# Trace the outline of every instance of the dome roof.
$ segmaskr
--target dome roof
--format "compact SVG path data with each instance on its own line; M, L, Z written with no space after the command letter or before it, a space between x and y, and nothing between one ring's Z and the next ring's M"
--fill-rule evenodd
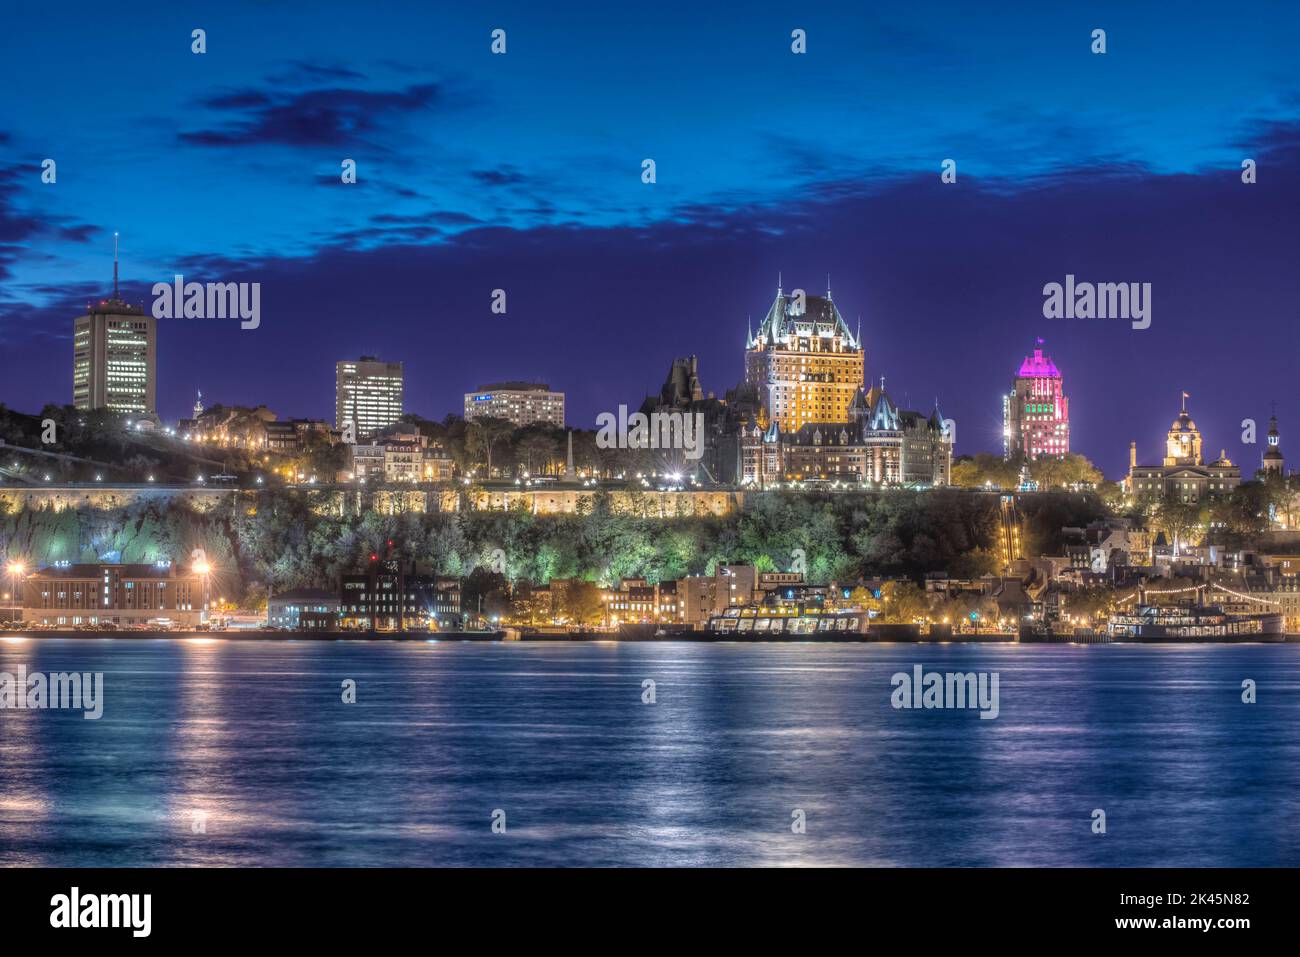
M1170 431L1196 431L1196 423L1184 412L1171 423Z

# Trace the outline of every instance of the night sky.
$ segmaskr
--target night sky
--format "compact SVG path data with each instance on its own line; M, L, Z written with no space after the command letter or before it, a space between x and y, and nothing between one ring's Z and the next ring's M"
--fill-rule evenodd
M334 361L367 353L406 363L406 409L440 420L478 383L513 378L547 381L567 394L569 424L591 429L598 414L658 390L675 356L698 354L704 387L721 395L742 376L747 316L758 324L778 284L822 294L827 276L850 327L861 317L868 373L904 404L956 419L959 453L1000 450L1000 395L1038 336L1064 372L1076 449L1119 478L1133 439L1143 461L1156 461L1184 389L1211 458L1221 447L1249 473L1258 466L1270 405L1276 401L1285 450L1300 465L1300 404L1294 372L1300 297L1300 13L1294 4L1219 5L1013 4L736 4L730 13L700 3L568 4L282 3L231 0L219 5L64 3L7 10L0 169L0 402L24 411L71 401L71 319L111 290L113 231L121 231L123 294L135 302L179 271L189 280L262 282L261 328L245 331L233 320L160 320L159 411L168 420L187 414L198 387L209 402L268 405L282 416L333 417ZM1069 274L1094 282L1152 282L1152 328L1137 332L1125 321L1044 319L1042 287ZM1241 419L1259 421L1261 445L1241 445ZM358 161L358 184L339 182L342 159ZM491 30L507 30L507 55L490 54ZM791 54L790 31L807 30L808 53ZM1241 184L1242 159L1258 161L1258 183ZM207 54L190 53L193 28L207 30ZM940 163L957 160L958 183L940 183ZM507 315L490 312L494 288L507 290ZM40 182L44 158L57 160L57 184ZM1107 54L1089 51L1096 27L1107 30ZM657 161L657 183L641 183L642 159Z

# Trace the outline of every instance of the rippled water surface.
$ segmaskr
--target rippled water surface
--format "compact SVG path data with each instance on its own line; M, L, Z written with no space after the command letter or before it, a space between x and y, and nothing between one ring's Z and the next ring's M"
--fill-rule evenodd
M85 721L79 712L0 710L0 863L55 865L1300 865L1300 646L1056 646L254 642L215 640L42 639L0 644L0 670L104 672L104 717ZM970 710L894 710L890 676L916 664L938 671L997 671L1001 714L989 721ZM1107 834L1092 834L1092 811L1105 810ZM1241 684L1257 681L1258 703L1243 704ZM344 680L357 682L356 704L341 702ZM644 679L655 681L655 704L642 704ZM806 815L806 834L791 832L796 808ZM497 809L505 812L505 834L491 831Z

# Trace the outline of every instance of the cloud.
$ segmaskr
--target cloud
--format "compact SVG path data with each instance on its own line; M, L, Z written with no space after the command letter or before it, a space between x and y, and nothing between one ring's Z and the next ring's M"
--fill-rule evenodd
M471 171L471 176L479 183L487 186L510 187L520 186L529 182L529 178L513 165L507 164L493 169L483 169Z
M55 240L79 244L88 242L103 231L99 227L89 224L72 222L65 217L53 216L42 217L18 208L16 200L20 193L19 189L20 175L16 168L0 170L0 279L12 278L12 265L25 254L29 254L33 243ZM29 174L34 178L38 172L33 171Z
M423 83L392 91L377 91L339 87L282 93L249 88L215 95L204 100L202 106L217 113L232 114L224 124L205 129L180 132L177 137L186 144L208 147L275 145L300 147L355 145L357 140L380 132L395 118L447 106L444 88L436 83Z

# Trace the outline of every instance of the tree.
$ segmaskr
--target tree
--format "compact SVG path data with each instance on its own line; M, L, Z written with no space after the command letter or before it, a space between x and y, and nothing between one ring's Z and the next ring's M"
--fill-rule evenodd
M918 619L925 618L930 610L923 591L913 582L906 580L892 580L884 583L881 589L881 597L883 608L882 620L891 623L910 623Z
M1269 528L1272 502L1271 490L1265 482L1246 482L1233 489L1230 495L1214 500L1208 508L1208 526L1206 541L1234 549L1250 547L1255 544L1261 534Z
M1099 485L1104 479L1102 473L1085 456L1075 453L1069 453L1063 456L1041 456L1029 462L1029 470L1031 478L1038 483L1040 489L1075 487L1079 485Z
M955 460L952 467L951 480L954 486L973 488L983 488L989 485L1006 489L1015 488L1019 483L1020 461L1016 459L1007 460L1001 456L982 452L972 457L962 456Z
M557 457L560 444L553 435L547 433L551 430L544 431L538 428L528 427L520 431L515 444L515 451L526 471L531 475L541 474Z
M509 421L496 417L486 416L472 420L468 425L466 435L466 448L468 452L486 464L486 477L491 479L493 471L493 456L496 449L513 434L514 427Z
M560 607L561 616L578 625L599 624L603 618L604 610L603 598L600 590L593 582L576 579L566 585L561 596Z
M1184 545L1196 544L1200 537L1199 533L1205 524L1205 506L1196 502L1185 502L1171 494L1162 499L1156 507L1152 517L1152 527L1165 533L1170 542L1176 549Z
M1084 619L1086 623L1094 624L1100 619L1108 616L1116 607L1121 596L1113 588L1101 586L1081 589L1063 594L1062 610L1067 617Z
M849 603L869 613L875 611L877 618L881 615L883 608L883 601L871 590L863 586L853 588L848 599Z

